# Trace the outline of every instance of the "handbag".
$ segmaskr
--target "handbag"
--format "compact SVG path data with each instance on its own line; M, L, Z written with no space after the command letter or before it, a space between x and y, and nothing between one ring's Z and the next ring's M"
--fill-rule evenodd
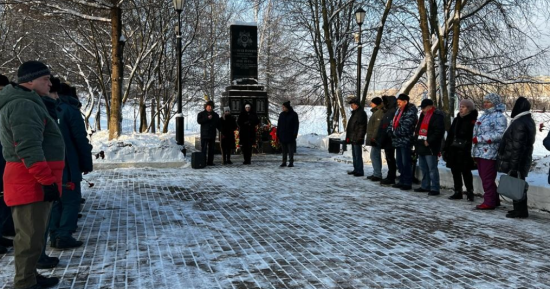
M452 148L459 149L464 149L466 146L468 141L455 138L452 143L451 146Z
M519 178L513 177L509 175L502 175L500 178L498 188L497 186L497 191L499 194L509 198L515 201L522 201L525 197L525 190L527 185L526 181ZM518 174L519 176L519 171Z

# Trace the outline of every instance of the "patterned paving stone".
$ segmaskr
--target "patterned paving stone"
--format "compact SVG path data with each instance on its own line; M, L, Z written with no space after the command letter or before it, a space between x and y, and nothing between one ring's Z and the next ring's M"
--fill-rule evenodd
M447 200L445 195L436 197L379 186L365 179L346 175L349 164L335 162L324 155L301 148L295 168L278 168L279 158L272 156L257 156L253 165L217 166L195 171L188 167L164 169L154 168L105 169L92 173L95 188L84 188L83 193L87 199L76 237L86 243L83 247L73 250L59 251L48 249L48 253L61 259L59 267L40 273L62 277L58 288L369 288L550 288L550 249L547 245L550 234L549 215L534 212L529 220L511 220L503 217L511 205L489 212L474 211L472 202ZM0 258L0 288L12 288L13 252Z

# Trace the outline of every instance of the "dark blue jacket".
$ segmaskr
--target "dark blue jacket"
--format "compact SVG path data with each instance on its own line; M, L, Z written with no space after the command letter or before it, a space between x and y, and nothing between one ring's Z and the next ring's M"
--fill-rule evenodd
M65 143L66 150L65 155L65 168L63 174L63 182L81 182L83 172L91 172L93 169L92 154L91 155L92 146L89 142L84 122L79 108L81 103L73 97L60 95L60 103L58 107L58 118L59 127L62 133Z
M296 141L298 133L299 127L299 121L297 113L291 108L286 112L281 112L278 119L277 128L277 136L281 143L290 143Z

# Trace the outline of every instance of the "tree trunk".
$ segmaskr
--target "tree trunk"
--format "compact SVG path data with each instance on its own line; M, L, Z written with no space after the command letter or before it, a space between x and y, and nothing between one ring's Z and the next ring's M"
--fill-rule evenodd
M449 109L449 100L447 88L446 67L447 58L448 50L446 44L446 40L449 34L444 34L444 32L440 31L439 26L437 15L437 4L435 0L430 0L430 20L434 31L437 37L439 50L439 81L440 103L437 103L439 107L442 103L442 109L445 113L445 127L447 131L449 129L451 124L450 117L453 113ZM444 7L444 11L448 11L448 7ZM442 31L448 31L447 27ZM445 25L447 25L447 22L445 18ZM447 16L448 12L443 14Z
M368 90L370 85L370 81L374 71L374 67L378 53L380 48L380 44L382 39L384 28L385 23L392 6L392 0L387 0L383 14L381 20L380 25L377 30L377 33L375 43L371 57L369 63L365 80L365 84L363 88L362 98L361 101L362 107L365 107L366 99L368 94Z
M147 131L148 126L147 121L147 116L146 105L143 95L140 99L139 105L140 125L140 130L139 128L140 133L143 133Z
M436 91L436 86L435 71L434 60L433 55L431 49L431 40L429 31L429 27L426 8L424 4L424 0L417 0L420 18L420 25L422 33L422 39L427 69L427 75L428 95L435 103L437 102Z
M118 6L111 8L111 26L112 56L112 62L111 93L111 101L109 121L109 140L116 139L121 135L122 127L122 109L121 82L122 78L121 71L122 67L120 54L121 54L119 42L121 34L122 23L121 22L121 10Z
M150 117L151 119L151 123L150 128L151 126L150 132L152 133L156 133L155 122L155 97L151 98L151 110L150 108L151 113Z
M457 0L455 6L454 16L452 45L451 52L451 58L449 72L449 89L450 105L450 109L453 113L452 113L451 117L454 117L454 110L457 102L458 101L456 91L456 75L457 57L459 48L460 32L460 13L462 9L462 0Z

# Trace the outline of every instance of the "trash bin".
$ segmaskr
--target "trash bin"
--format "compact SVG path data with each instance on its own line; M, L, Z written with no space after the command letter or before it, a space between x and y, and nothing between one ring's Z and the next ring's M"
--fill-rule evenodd
M333 138L329 138L329 142L328 149L329 153L340 153L342 142L340 139Z

